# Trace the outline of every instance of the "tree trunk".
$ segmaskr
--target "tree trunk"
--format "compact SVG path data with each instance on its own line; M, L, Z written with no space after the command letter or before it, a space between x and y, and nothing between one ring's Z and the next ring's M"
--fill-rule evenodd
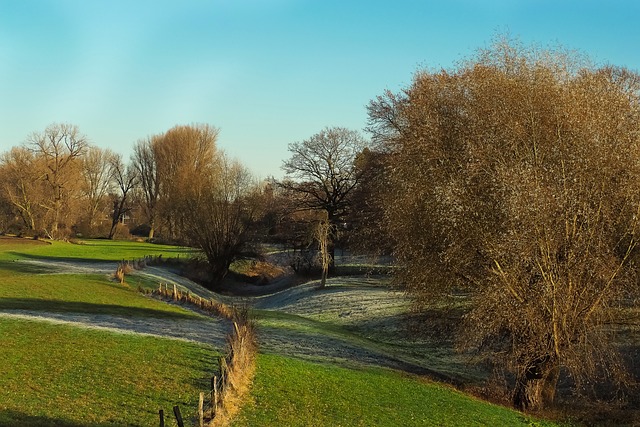
M149 223L150 229L149 228L148 241L149 241L153 240L155 229L154 231L155 223L155 222L152 218Z
M121 213L120 205L118 201L114 201L113 211L112 216L112 223L108 236L108 240L112 240L115 234L117 226Z
M517 376L513 399L513 403L516 408L523 411L536 411L541 409L546 405L553 402L557 383L559 376L559 365L552 358L548 357L538 359Z
M333 274L333 272L334 274L336 269L335 264L335 244L332 236L329 237L328 246L328 254L329 258L328 271Z
M323 266L322 268L321 283L319 288L321 289L325 288L326 284L327 277L328 273L328 266Z
M210 280L208 288L214 290L220 287L225 277L227 276L231 262L225 259L219 258L208 258L209 270L209 280Z

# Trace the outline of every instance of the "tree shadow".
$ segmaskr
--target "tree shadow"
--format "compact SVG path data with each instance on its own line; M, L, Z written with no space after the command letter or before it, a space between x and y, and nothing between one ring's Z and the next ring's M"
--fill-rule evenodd
M57 256L48 254L44 255L20 252L16 251L8 251L7 254L14 256L18 259L26 259L39 261L58 262L85 263L89 264L92 263L111 263L115 264L119 261L111 259L105 259L89 257L79 257ZM142 253L140 257L141 258L145 256Z
M98 424L89 424L85 422L81 423L75 422L70 420L39 415L33 415L9 409L0 410L0 427L20 426L23 427L40 427L44 426L57 427L89 427L98 426Z
M147 308L109 304L98 304L94 303L50 300L27 298L0 298L0 309L5 310L24 310L48 312L64 313L106 314L110 315L132 317L144 317L169 319L193 319L193 315L189 313L183 313L159 310Z
M50 273L56 269L54 269L45 265L30 264L28 263L20 262L20 260L0 260L0 270L14 273L33 274L43 274Z

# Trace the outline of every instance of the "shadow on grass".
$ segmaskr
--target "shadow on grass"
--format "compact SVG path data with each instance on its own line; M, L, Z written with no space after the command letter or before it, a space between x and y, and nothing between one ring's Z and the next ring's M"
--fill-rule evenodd
M194 317L189 313L182 313L145 308L108 304L101 304L82 302L59 301L27 298L2 298L0 301L0 309L9 310L30 310L47 312L76 313L104 314L135 317L146 317L182 319L191 319Z
M119 261L105 258L87 257L59 256L48 254L36 254L13 251L9 251L8 254L17 259L24 259L40 261L65 262L82 263L116 263ZM139 258L145 257L142 252ZM130 257L125 259L131 260L133 258Z
M96 426L99 424L78 423L73 421L38 415L32 415L12 410L6 409L4 410L0 410L0 426L4 426L39 427L45 426L58 427L82 427L84 426L89 427Z
M14 273L35 274L42 274L51 273L54 269L45 265L30 264L18 261L8 261L2 260L0 263L0 270Z

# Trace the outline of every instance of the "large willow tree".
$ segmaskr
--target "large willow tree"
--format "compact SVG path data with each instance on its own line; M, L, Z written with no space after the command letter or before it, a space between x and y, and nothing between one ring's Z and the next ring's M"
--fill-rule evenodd
M478 352L512 371L514 379L513 404L524 409L536 409L553 400L559 374L567 371L579 384L605 376L619 380L620 364L606 327L617 305L636 282L635 250L640 228L640 128L638 76L626 69L608 66L599 69L572 53L524 48L515 42L501 40L453 70L417 72L411 86L399 94L388 93L369 104L372 132L390 153L390 186L386 206L387 222L397 244L395 251L400 268L398 278L419 305L426 306L434 297L451 296L456 290L466 290L473 298L459 336L464 349Z

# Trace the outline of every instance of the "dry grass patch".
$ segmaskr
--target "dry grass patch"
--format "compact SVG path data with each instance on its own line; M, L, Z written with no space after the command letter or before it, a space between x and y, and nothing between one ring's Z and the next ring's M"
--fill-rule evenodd
M209 413L210 421L209 426L227 426L243 405L250 391L255 373L257 349L254 324L248 317L247 310L242 310L238 316L239 320L234 322L234 329L228 340L227 355L220 358L220 375L213 378L212 406Z

